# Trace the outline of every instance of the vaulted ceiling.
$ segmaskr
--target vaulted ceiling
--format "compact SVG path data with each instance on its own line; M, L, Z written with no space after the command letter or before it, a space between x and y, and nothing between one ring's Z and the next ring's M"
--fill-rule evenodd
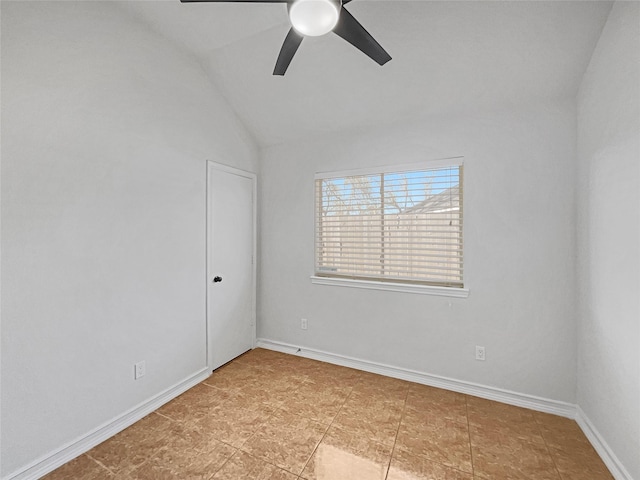
M272 71L282 43L290 27L285 4L235 3L181 3L177 0L121 2L121 6L162 34L180 44L198 58L216 85L261 146L294 141L321 134L395 122L423 116L449 114L484 108L501 108L529 102L575 96L611 6L611 2L587 1L448 1L355 0L345 6L394 58L382 68L335 34L305 39L284 77L273 76Z

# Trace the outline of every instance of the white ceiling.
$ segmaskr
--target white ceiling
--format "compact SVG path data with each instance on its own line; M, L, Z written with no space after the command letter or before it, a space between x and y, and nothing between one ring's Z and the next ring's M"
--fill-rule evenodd
M359 128L423 116L447 114L473 109L497 107L575 95L611 6L611 2L588 1L447 1L355 0L346 7L392 56L393 60L381 67L334 34L304 40L284 77L272 76L273 67L289 27L286 6L282 4L236 3L200 3L182 4L177 0L123 2L123 7L169 38L181 44L196 55L243 122L262 146L293 141L339 130Z

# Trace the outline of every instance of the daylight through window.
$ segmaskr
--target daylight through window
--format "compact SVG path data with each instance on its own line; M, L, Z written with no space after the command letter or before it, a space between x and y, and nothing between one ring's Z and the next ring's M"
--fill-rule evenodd
M408 170L379 168L377 172L340 172L316 175L316 228L315 275L319 276L455 287L463 287L463 202L462 181L463 173L462 158L431 162L424 168Z

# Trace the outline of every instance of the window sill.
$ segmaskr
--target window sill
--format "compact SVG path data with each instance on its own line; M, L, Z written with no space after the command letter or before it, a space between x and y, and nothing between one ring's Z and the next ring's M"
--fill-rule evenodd
M467 298L470 290L463 288L446 287L423 285L385 282L347 279L327 277L310 276L312 284L367 289L429 295L463 298Z

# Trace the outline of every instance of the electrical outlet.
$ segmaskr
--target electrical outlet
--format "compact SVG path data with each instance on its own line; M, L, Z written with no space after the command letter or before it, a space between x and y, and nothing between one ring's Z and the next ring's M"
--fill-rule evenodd
M485 360L485 347L483 346L476 346L476 357L475 355L476 360L483 361Z
M307 319L303 318L301 320L301 329L306 330L307 330L308 326L308 322Z
M137 363L134 366L134 379L138 379L142 377L146 374L146 361L142 361Z

